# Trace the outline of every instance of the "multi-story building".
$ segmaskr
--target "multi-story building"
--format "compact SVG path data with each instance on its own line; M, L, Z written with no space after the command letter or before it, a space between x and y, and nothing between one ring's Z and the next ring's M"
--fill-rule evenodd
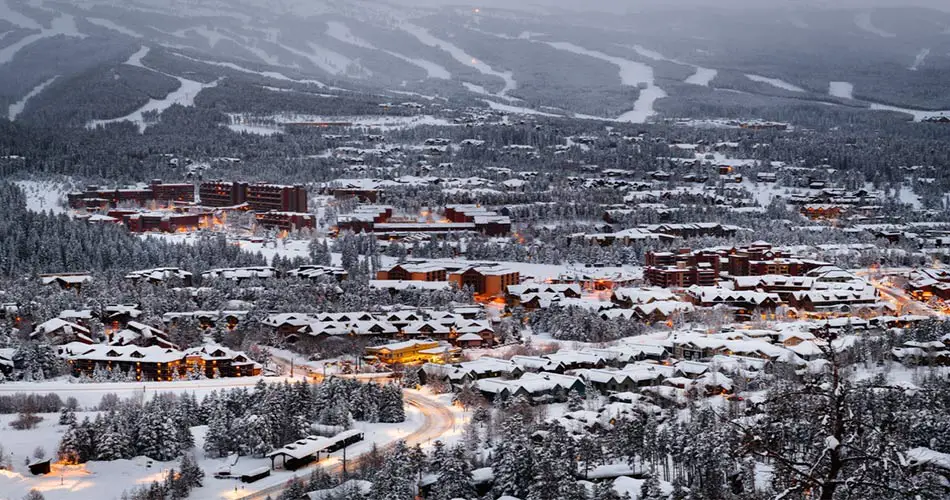
M184 203L194 203L194 187L191 183L165 184L160 180L152 180L148 187L143 188L109 189L102 189L97 186L88 186L84 191L71 193L67 195L68 204L73 208L99 209L109 207L115 207L121 204L135 204L139 206L145 206L154 203L164 205L169 205L175 202Z
M251 184L238 182L211 181L202 183L199 188L199 193L202 205L219 207L228 206L235 206L246 202L250 209L260 212L273 211L306 213L307 209L307 189L301 185L290 186L286 185L260 184Z
M436 282L443 282L447 280L447 271L444 267L433 264L422 263L409 263L397 264L387 269L384 269L377 272L377 280L390 280L413 281Z
M458 288L469 287L479 296L487 298L504 296L506 290L509 285L517 285L520 281L520 272L499 266L473 266L451 272L448 276L449 281L455 283Z
M714 252L691 252L687 250L681 250L677 252L648 252L645 257L645 266L644 277L651 285L666 288L685 288L693 285L706 286L714 286L719 280L721 260L720 255Z
M268 228L275 228L284 231L292 231L305 228L312 228L316 227L316 217L312 214L307 213L289 212L270 211L268 212L258 213L255 217L259 225Z

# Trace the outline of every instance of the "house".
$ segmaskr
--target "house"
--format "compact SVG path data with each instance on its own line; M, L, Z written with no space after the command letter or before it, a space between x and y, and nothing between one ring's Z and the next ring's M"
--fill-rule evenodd
M520 366L525 372L542 372L563 373L566 369L564 363L559 361L549 359L544 357L534 356L515 355L511 357L511 361Z
M255 266L257 267L225 268L212 269L202 273L202 279L210 279L221 278L236 281L240 281L250 279L265 279L278 276L275 268L268 266Z
M590 369L582 369L575 372L576 375L585 381L588 386L595 388L604 393L627 392L634 390L638 385L628 372L616 370Z
M348 272L342 268L316 265L305 265L289 271L288 270L287 275L307 279L314 280L326 277L331 277L340 282L348 278Z
M657 301L669 301L676 300L676 296L672 292L664 288L654 287L652 288L618 288L613 291L611 295L611 301L620 307L627 308L631 308L635 305L640 304L648 304Z
M137 345L141 347L157 346L168 348L178 348L168 338L168 334L163 331L145 324L130 320L124 329L108 333L108 343L111 345Z
M475 387L489 400L499 399L503 400L516 397L523 396L534 402L547 402L565 399L572 391L583 395L587 387L583 380L577 377L552 373L526 373L517 379L509 380L497 378L488 378L475 381Z
M182 286L188 287L192 286L192 282L193 274L176 267L164 267L134 271L127 274L124 278L136 283L144 280L152 284L161 284L173 279L180 280Z
M774 317L775 310L781 303L780 297L776 294L752 291L737 291L721 287L702 287L694 285L686 290L686 299L698 307L706 307L725 306L733 310L737 319L750 319L754 316L760 316L764 318Z
M54 284L59 286L63 289L67 289L80 291L83 284L92 280L91 274L83 272L75 273L43 274L40 275L41 284L48 285Z
M77 324L58 318L54 318L38 325L30 335L30 339L40 338L44 338L56 344L65 344L76 342L87 344L95 344L90 330Z
M373 356L381 362L388 365L397 364L411 364L423 362L441 362L446 352L440 346L439 342L428 340L418 340L414 339L405 341L392 343L373 347L366 347L365 351L368 356Z
M206 345L186 350L184 354L184 361L189 371L198 371L204 373L209 378L227 377L258 376L262 371L262 366L255 362L242 352L232 350L226 347L215 345Z

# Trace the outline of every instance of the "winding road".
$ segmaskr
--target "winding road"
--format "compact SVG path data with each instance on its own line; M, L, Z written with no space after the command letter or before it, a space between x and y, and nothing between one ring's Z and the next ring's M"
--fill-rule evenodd
M407 445L411 447L417 444L425 445L453 431L456 424L454 415L448 407L440 402L410 391L404 391L404 399L406 404L420 410L424 417L424 421L421 427L404 438ZM261 500L270 496L275 497L288 486L289 479L280 483L269 486L245 496L239 498L238 500ZM326 469L331 474L338 474L342 472L342 464L336 461ZM355 467L359 465L362 454L347 460L349 467ZM395 448L395 441L379 448L383 453ZM308 472L312 466L322 466L317 461L309 466L298 470ZM294 477L301 477L298 473Z

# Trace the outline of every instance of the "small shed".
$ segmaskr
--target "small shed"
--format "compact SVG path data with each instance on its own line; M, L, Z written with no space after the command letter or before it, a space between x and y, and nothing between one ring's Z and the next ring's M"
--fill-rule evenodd
M270 468L266 466L259 468L243 473L240 477L242 483L252 483L259 480L269 476L270 474Z
M30 471L34 475L43 475L51 473L51 459L41 459L30 463L28 466Z

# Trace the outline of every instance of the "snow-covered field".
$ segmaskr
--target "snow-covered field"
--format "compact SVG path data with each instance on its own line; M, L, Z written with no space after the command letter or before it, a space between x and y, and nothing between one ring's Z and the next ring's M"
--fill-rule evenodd
M832 81L829 85L829 95L836 97L847 99L853 99L853 93L854 87L852 83L841 81Z
M67 209L62 205L65 200L66 190L63 183L52 181L36 181L29 180L25 181L15 181L15 184L19 186L26 196L27 209L36 212L41 212L48 211L54 213L66 213Z
M281 113L269 115L250 115L230 114L231 122L230 128L236 125L243 127L254 127L245 129L254 133L280 133L274 129L282 125L293 123L343 122L350 123L352 128L373 128L383 130L407 129L425 125L444 126L453 126L450 121L430 115L396 116L371 115L349 116L325 116L288 113ZM276 127L262 122L274 123ZM231 128L240 132L241 128Z
M546 42L553 48L599 59L612 63L618 67L622 84L639 88L640 94L632 110L625 112L618 117L617 121L637 123L644 123L649 118L655 115L654 104L657 100L667 96L666 91L655 85L653 68L643 63L609 55L601 52L587 49L568 42Z
M126 116L111 119L90 121L85 127L94 128L103 125L125 121L129 121L137 125L140 131L144 131L148 126L143 115L147 112L154 111L160 113L176 104L184 106L192 106L197 95L204 89L215 87L218 82L204 83L179 77L173 77L180 81L179 88L169 94L163 99L152 99L140 108Z
M751 81L768 84L774 87L785 90L795 92L805 92L805 90L792 84L779 79L772 78L751 74L744 75Z
M40 93L57 79L58 75L51 78L33 88L27 95L17 102L10 105L8 111L8 117L10 121L14 121L19 114L23 111L28 101Z
M898 35L891 33L879 28L873 24L871 17L871 12L862 12L855 16L854 22L857 27L866 32L885 38L894 38Z
M31 488L41 490L47 500L100 499L119 499L121 492L161 479L169 468L178 466L175 462L156 462L145 457L105 462L92 462L76 466L53 466L53 472L45 476L32 476L25 465L26 458L40 445L45 451L46 457L55 456L58 444L65 427L58 425L58 414L42 414L44 419L35 430L16 431L7 425L17 415L0 415L0 440L6 452L13 454L13 471L0 471L0 499L21 499ZM282 470L272 472L271 476L247 486L234 479L217 479L211 476L218 470L229 465L226 459L206 458L202 450L207 430L206 425L191 428L195 439L194 453L200 466L206 473L203 487L193 490L189 499L233 499L275 485L284 483L294 476L306 477L312 468L304 468L294 472ZM421 427L424 418L421 412L413 406L406 406L406 422L394 424L356 422L354 427L363 431L366 439L347 448L346 453L351 457L370 451L374 444L383 445L405 437ZM241 457L231 469L235 474L270 465L270 460L265 458ZM325 465L338 463L343 452L337 452L320 462ZM457 432L453 431L446 437L447 441L460 439L462 425L459 423ZM80 420L86 416L94 417L96 412L76 413ZM193 384L203 384L208 381L193 382ZM95 384L100 385L126 385L122 384Z
M915 57L913 64L908 68L911 71L917 71L923 64L926 59L929 55L931 51L928 47L923 49L921 49Z
M497 94L499 97L506 96L508 92L517 88L517 82L514 80L512 71L500 71L496 70L489 65L468 54L464 50L448 41L437 38L424 28L412 24L407 22L400 25L401 29L412 35L425 45L439 48L449 54L456 60L462 64L473 68L483 74L497 77L503 80L504 86L502 90Z
M685 80L684 83L702 86L709 86L718 74L718 70L707 68L692 64L682 62L678 60L669 58L653 50L647 49L636 44L633 48L637 53L646 58L658 61L666 61L681 65L693 67L696 71Z

